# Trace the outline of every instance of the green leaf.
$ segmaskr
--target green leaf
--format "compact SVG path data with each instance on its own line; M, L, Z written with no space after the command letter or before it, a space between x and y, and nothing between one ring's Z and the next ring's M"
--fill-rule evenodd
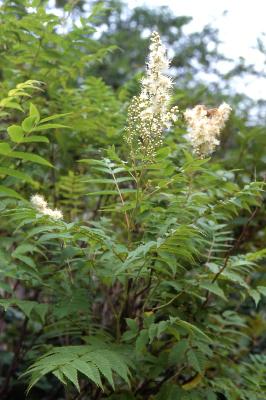
M217 397L214 391L210 389L207 389L206 392L206 400L217 400Z
M142 329L138 337L137 338L135 348L136 352L140 354L141 353L146 350L146 345L148 344L149 338L148 333L148 329Z
M253 289L249 289L248 292L249 294L253 299L255 303L255 304L257 308L259 301L260 303L261 297L261 296L259 292L259 291Z
M36 123L38 123L40 120L40 114L37 108L34 104L30 103L30 116L35 118Z
M175 345L174 345L169 354L169 362L172 364L176 364L181 363L185 355L185 354L189 347L189 344L187 340L186 339L182 339Z
M78 371L85 375L90 379L98 386L102 387L100 374L104 375L110 384L114 387L114 383L112 374L115 372L124 380L129 383L128 379L129 371L125 357L121 355L119 351L109 349L111 348L100 341L98 344L97 340L93 345L56 347L36 361L23 375L31 375L34 380L38 374L39 379L47 373L51 372L59 371L78 388L79 387L77 375Z
M52 167L52 164L40 156L33 154L30 153L13 151L9 155L9 157L19 158L27 161L31 161L34 163L35 163L47 166Z
M25 132L30 133L32 131L36 124L36 116L30 116L26 118L25 118L22 123L22 127Z
M46 322L45 321L45 318L48 311L48 304L42 303L36 303L35 307L34 305L34 310L38 316L39 316L42 323Z
M32 373L31 378L28 385L26 393L28 394L26 395L28 395L33 386L40 380L42 376L39 372L40 371L36 371L38 372ZM23 376L22 374L21 376Z
M38 226L32 229L28 230L27 235L27 239L28 239L33 236L38 235L40 233L47 232L47 231L49 232L57 229L57 226L53 225L40 225L42 226Z
M91 363L88 363L84 361L81 359L75 359L77 360L73 360L72 365L79 371L90 379L98 386L102 388L103 388L100 376L99 371L97 367Z
M259 292L260 293L264 296L266 296L266 286L259 286L256 288Z
M111 364L111 367L114 372L118 375L126 382L130 385L129 378L128 380L129 370L125 362L120 356L121 355L113 351L112 352L108 350L103 350L102 353L104 357L108 358Z
M20 180L25 181L30 183L34 183L34 180L28 175L24 173L14 169L2 167L0 167L0 175L5 175L12 176L19 179Z
M49 143L49 139L46 137L44 136L32 135L29 137L27 137L22 140L21 143L32 143L37 142L35 143L40 142Z
M221 298L226 301L227 301L227 298L226 298L224 293L222 289L220 288L216 282L215 283L201 282L200 285L200 287L205 289Z
M77 375L77 370L72 366L68 364L64 364L60 369L60 370L74 385L77 389L79 392L80 390Z
M44 118L40 120L40 122L41 124L45 122L46 122L59 118L63 117L67 115L71 115L72 114L70 111L69 113L57 114L47 117Z
M106 378L111 385L114 390L114 383L112 373L112 367L110 362L108 358L100 353L101 352L97 352L97 355L94 357L97 357L97 366L101 372ZM91 357L91 362L93 359L93 357Z
M21 310L29 319L33 309L37 303L34 301L23 300L15 299L11 299L13 298L9 299L0 299L0 305L4 307L5 311L10 307L12 306L16 306L21 309Z
M36 303L32 301L23 300L20 301L16 300L15 304L19 307L28 318L30 318L31 311L32 311Z
M71 128L65 125L59 124L55 124L51 123L49 124L39 125L39 126L34 128L32 131L40 131L52 129L61 128L66 128L70 129Z
M138 330L138 325L136 320L134 320L136 319L126 318L126 322L128 326L130 329L131 330L135 332L139 331Z
M39 249L34 245L27 243L23 243L19 245L18 245L14 251L11 253L12 257L16 257L17 255L21 255L29 252L32 253L37 250Z
M192 349L190 349L187 354L187 358L190 365L198 372L203 372L204 368L204 366L202 360L198 357L200 354L201 353L197 351L193 351Z
M196 326L186 321L182 320L176 320L177 325L179 325L183 327L189 331L190 332L200 337L201 338L206 340L207 342L211 343L213 342L211 338L208 336L200 329Z
M13 125L7 128L7 129L9 136L13 142L18 143L20 143L23 139L24 135L23 130L21 127L22 126L15 125Z
M67 383L63 374L61 370L54 370L56 371L52 371L52 372L59 381L65 385L67 385Z
M30 257L25 255L18 254L14 257L17 259L21 261L36 271L37 271L36 265L33 258Z
M7 108L16 109L23 112L24 111L22 107L16 102L9 98L5 98L7 99L3 99L0 103L0 107Z
M6 300L8 299L0 299L0 306L2 306L6 312L7 310L10 306L11 305L11 301L10 299Z
M2 196L14 198L21 200L25 200L21 195L14 190L5 186L1 185L0 186L0 196Z
M7 155L12 151L10 146L9 144L4 142L0 142L0 154Z

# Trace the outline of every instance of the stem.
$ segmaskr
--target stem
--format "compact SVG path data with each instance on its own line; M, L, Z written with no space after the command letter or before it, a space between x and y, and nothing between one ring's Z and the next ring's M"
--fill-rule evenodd
M123 207L124 207L125 204L124 201L123 197L121 192L117 181L115 175L111 169L112 176L114 180L117 190L119 194L120 199ZM126 211L123 213L125 214L125 218L128 231L130 231L130 224L128 216Z
M142 294L150 288L152 281L152 276L154 271L155 270L151 269L148 283L144 288L135 294L135 298L139 297Z
M121 329L120 325L122 317L126 316L128 312L129 295L131 287L132 287L132 278L130 279L127 278L126 280L125 289L125 295L124 300L122 303L121 308L119 314L119 321L118 319L119 325L119 334L118 339L120 339L121 333Z
M135 207L132 212L131 217L132 221L133 221L137 210L140 203L140 196L141 180L144 174L145 170L144 167L141 171L139 177L136 170L135 171L136 177L135 179L137 187L136 198L136 202Z
M175 296L168 302L160 306L159 306L152 308L151 312L152 311L155 311L163 308L169 305L175 301L179 296L183 294L183 291L182 291Z

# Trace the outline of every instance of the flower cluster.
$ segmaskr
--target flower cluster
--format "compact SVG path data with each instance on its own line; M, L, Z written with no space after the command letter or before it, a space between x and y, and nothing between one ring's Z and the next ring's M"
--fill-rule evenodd
M132 150L135 144L140 151L149 158L153 158L156 150L162 143L163 134L164 130L170 128L172 123L177 120L178 107L174 107L169 110L169 105L171 89L173 84L171 78L163 73L169 68L170 61L167 57L166 50L162 43L158 33L154 32L151 37L151 43L149 48L150 52L148 59L146 75L141 82L141 91L140 95L134 97L128 111L128 118L125 138Z
M202 157L202 158L211 153L215 150L216 146L220 144L219 138L221 130L223 129L232 109L228 104L222 103L218 108L208 109L202 105L198 105L192 109L187 109L184 114L189 129L188 138L190 140L195 153Z
M62 211L55 209L54 210L49 208L48 205L43 196L37 194L30 197L32 198L30 199L31 203L36 210L42 214L50 217L55 220L62 219L63 217Z

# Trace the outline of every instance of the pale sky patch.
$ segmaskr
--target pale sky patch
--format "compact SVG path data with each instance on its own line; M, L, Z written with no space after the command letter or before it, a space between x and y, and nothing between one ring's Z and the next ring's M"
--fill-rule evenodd
M169 6L175 15L179 16L183 15L193 17L192 22L186 27L185 32L200 31L204 25L209 24L219 29L219 38L223 42L220 46L220 51L227 57L237 61L241 57L245 58L248 64L254 64L259 71L265 71L265 66L266 56L262 55L259 51L255 49L258 37L262 37L266 40L261 34L266 31L266 0L253 0L252 2L243 0L157 0L131 0L127 3L130 8L145 5L154 8L160 6ZM243 92L254 99L265 98L266 90L266 78L250 77L235 79L232 83L236 91Z

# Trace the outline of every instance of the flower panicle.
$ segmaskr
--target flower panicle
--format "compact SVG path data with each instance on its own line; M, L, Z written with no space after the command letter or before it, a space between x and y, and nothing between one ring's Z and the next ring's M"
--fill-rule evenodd
M229 117L232 109L228 104L224 102L217 108L209 109L203 105L197 105L192 109L188 109L183 113L188 126L188 139L191 143L195 154L199 155L202 158L214 152L215 149L220 143L219 139L221 130L225 127L225 124Z
M162 43L158 32L153 32L151 39L151 43L149 48L150 52L148 57L147 68L145 76L141 81L141 91L139 95L134 97L129 108L127 126L125 132L125 138L128 144L133 148L133 144L136 144L137 149L150 158L154 157L158 147L162 145L163 134L165 130L170 128L173 122L177 120L178 107L169 108L169 104L171 97L171 92L173 84L172 79L166 74L170 64L170 61L167 56L166 48Z
M53 219L56 220L63 219L63 214L60 210L56 209L52 209L48 207L48 204L42 195L36 194L30 197L32 198L30 199L31 203L36 210L42 214L48 216Z

